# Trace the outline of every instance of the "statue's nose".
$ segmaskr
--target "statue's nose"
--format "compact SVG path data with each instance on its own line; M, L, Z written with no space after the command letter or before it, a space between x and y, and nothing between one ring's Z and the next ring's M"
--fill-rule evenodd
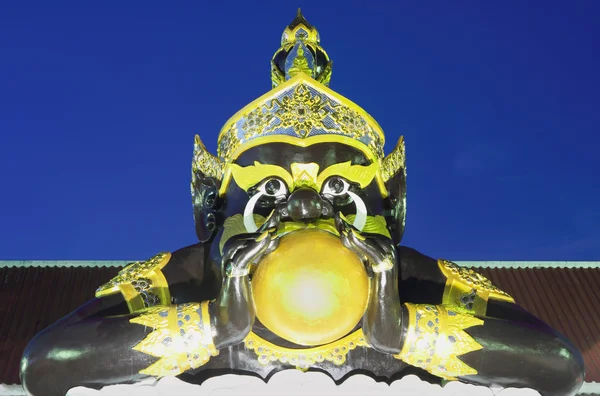
M321 216L323 209L322 199L316 191L310 188L301 188L296 190L289 196L287 204L287 210L289 215L293 221L300 221L309 222L318 220Z

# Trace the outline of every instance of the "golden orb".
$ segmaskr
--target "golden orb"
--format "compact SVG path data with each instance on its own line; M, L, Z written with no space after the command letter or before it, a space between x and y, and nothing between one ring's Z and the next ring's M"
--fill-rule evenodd
M260 261L252 277L252 290L258 319L271 331L282 338L300 345L312 346L326 344L342 337L351 331L361 319L365 311L368 299L369 281L366 269L356 254L342 245L340 238L325 231L310 229L293 232L283 236L277 249Z

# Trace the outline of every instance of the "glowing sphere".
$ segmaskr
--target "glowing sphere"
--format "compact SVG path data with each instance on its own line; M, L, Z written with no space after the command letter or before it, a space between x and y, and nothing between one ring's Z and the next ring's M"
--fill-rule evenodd
M253 275L252 288L257 317L272 332L289 341L302 345L321 345L337 340L352 330L361 319L365 311L368 298L369 282L367 273L360 259L351 251L343 246L338 236L315 229L298 231L283 236L277 249L262 260Z

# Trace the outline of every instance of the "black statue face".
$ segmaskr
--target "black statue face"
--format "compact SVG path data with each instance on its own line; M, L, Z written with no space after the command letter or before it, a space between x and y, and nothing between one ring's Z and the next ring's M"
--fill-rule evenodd
M319 143L306 148L284 143L273 143L251 148L245 152L231 165L232 177L225 194L227 201L225 209L227 216L249 211L248 205L254 196L256 202L253 206L252 213L266 216L274 209L280 210L283 219L288 218L293 221L310 222L325 218L330 218L339 210L345 215L356 215L358 210L364 209L369 216L382 215L384 199L376 183L375 176L377 164L373 164L357 149L338 143Z
M252 147L245 151L230 165L219 190L222 222L221 232L217 233L217 243L221 248L229 237L244 232L255 232L273 210L278 211L285 230L291 231L313 226L334 232L334 215L339 212L358 229L391 237L388 226L388 222L393 222L389 208L392 197L385 188L381 188L376 178L379 164L374 163L356 148L336 142L319 143L304 147L292 144L277 142Z

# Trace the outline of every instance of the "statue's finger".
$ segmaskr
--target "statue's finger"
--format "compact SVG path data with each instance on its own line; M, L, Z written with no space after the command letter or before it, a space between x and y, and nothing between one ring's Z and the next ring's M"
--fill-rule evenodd
M343 246L353 251L355 251L356 250L349 238L349 234L347 230L343 230L340 232L340 236Z
M267 231L265 231L257 238L252 242L250 242L246 248L240 250L234 258L235 266L239 268L246 268L258 257L266 250L270 243L272 239L270 233Z
M264 254L269 254L276 250L279 245L280 239L281 238L272 238Z
M223 256L223 260L226 262L231 261L238 251L246 246L248 240L242 239L229 239L225 245L223 251L224 252Z
M343 230L349 230L353 229L353 227L345 218L341 212L337 212L335 215L335 222L336 228L340 234L341 235Z
M380 248L386 255L387 256L395 256L396 254L396 246L390 238L380 235L378 235L375 239L376 243L378 244Z
M353 230L348 233L348 238L351 244L359 251L365 256L373 263L376 263L383 259L383 256L378 245L374 240L370 238L368 239L362 236L361 236L357 231Z
M263 258L264 257L273 252L276 250L279 244L280 239L278 238L272 238L269 243L266 249L259 254L259 255L252 260L251 264L255 264L258 265Z
M281 216L278 210L273 210L262 225L259 227L258 232L261 233L268 230L272 229L276 230L279 226Z

